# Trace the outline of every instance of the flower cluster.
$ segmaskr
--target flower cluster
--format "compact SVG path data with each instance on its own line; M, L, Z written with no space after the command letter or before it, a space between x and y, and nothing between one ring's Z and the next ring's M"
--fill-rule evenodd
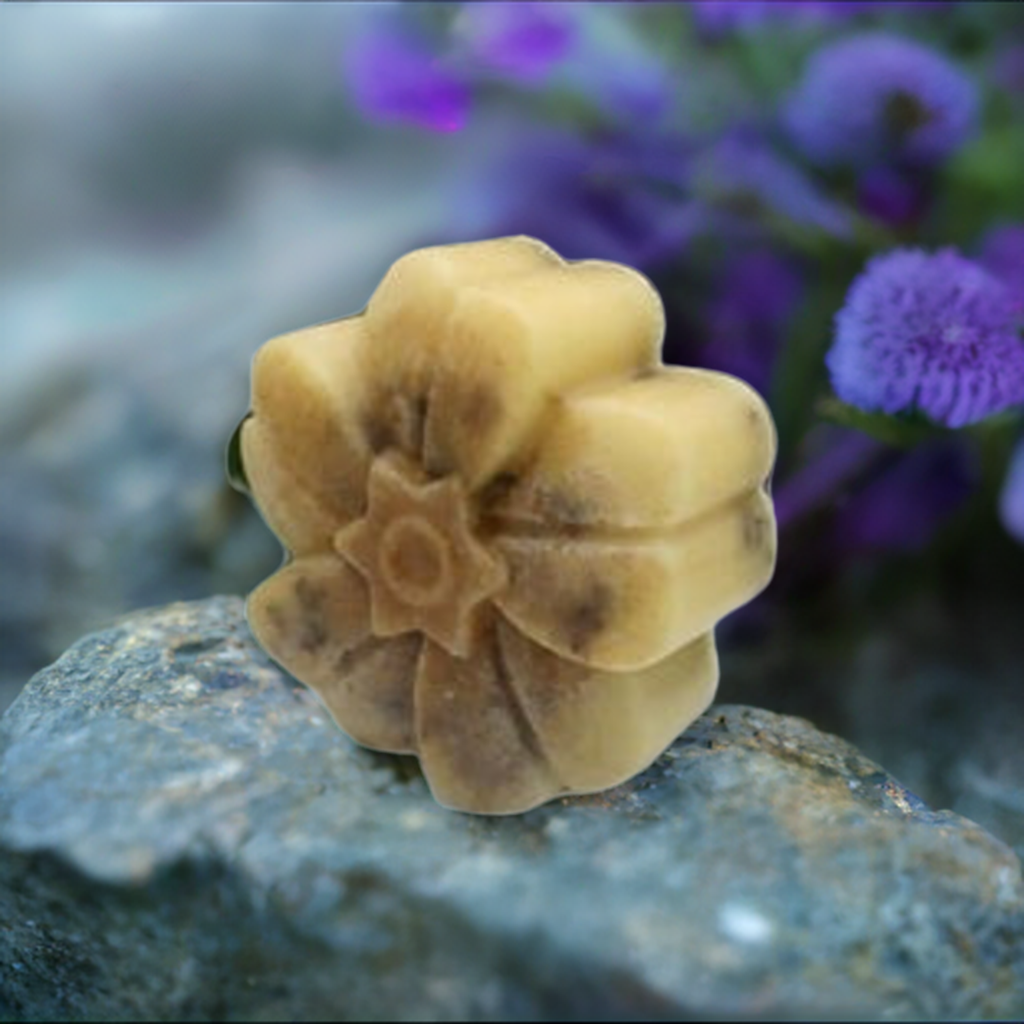
M481 143L450 183L452 214L438 242L525 233L545 240L569 257L617 260L659 276L670 306L667 349L672 358L735 374L772 398L792 461L787 467L797 487L843 497L862 525L833 508L844 548L908 549L907 537L932 535L909 510L901 534L897 478L915 481L942 522L975 478L956 469L962 450L930 446L862 472L857 456L835 480L806 452L820 412L890 443L917 445L934 433L988 421L987 430L1015 431L1024 403L1024 224L1020 177L1021 17L954 3L704 0L678 5L454 4L434 7L429 18L409 4L366 18L371 30L353 38L345 61L352 99L369 119L403 121L441 133L470 126L473 111L493 101L488 117L472 125ZM1002 520L1016 524L1020 469L1007 476Z
M432 30L401 11L370 12L365 26L351 38L344 52L343 70L352 100L365 115L374 120L405 122L443 133L464 128L477 91L490 83L507 83L530 92L546 85L563 87L595 99L599 110L611 119L651 118L665 112L672 90L671 76L651 51L629 31L629 25L614 8L589 12L585 18L573 5L539 2L462 4L445 31Z
M645 269L676 256L705 223L705 209L681 197L677 184L686 177L687 154L678 145L633 132L619 132L588 140L565 130L533 126L506 131L482 166L454 185L457 196L450 223L452 239L523 234L542 238L571 259L596 258L614 260Z

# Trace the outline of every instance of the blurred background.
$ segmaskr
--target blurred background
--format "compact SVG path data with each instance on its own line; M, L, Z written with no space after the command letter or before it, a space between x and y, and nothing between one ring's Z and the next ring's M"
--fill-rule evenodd
M3 4L0 15L0 705L78 637L131 609L219 593L245 593L279 565L281 550L248 502L225 483L224 446L247 406L249 359L274 334L359 311L391 261L420 245L528 232L568 257L617 259L644 270L661 290L668 311L667 361L719 369L747 379L769 399L780 430L780 459L773 483L781 534L778 576L765 594L721 625L722 700L803 715L856 743L931 804L966 813L1024 852L1024 344L1024 5L997 3L710 2L685 4ZM921 357L920 330L946 330L954 318L971 343ZM906 248L926 254L917 270L886 259ZM966 299L954 283L978 279Z

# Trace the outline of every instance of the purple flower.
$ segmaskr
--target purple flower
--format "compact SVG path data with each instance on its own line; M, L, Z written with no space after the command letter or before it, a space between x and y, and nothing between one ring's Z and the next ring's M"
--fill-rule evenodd
M635 28L629 10L615 5L578 5L542 2L464 4L453 26L467 70L476 76L488 74L514 80L519 86L554 85L582 93L605 114L617 119L656 118L666 111L675 89L670 71Z
M701 354L703 366L732 374L745 380L764 394L768 390L772 368L782 340L782 329L803 293L803 280L795 267L771 250L755 250L743 254L728 267L707 312L708 340Z
M906 170L880 165L867 169L859 178L857 184L857 199L859 208L864 212L888 225L895 227L904 227L917 221L923 216L928 204L928 189L919 176L908 174Z
M672 78L668 71L656 62L639 60L621 61L614 57L604 58L594 54L591 59L581 60L568 70L566 77L568 84L594 100L603 112L622 122L635 121L639 119L650 121L660 118L668 109L672 93Z
M969 450L963 445L944 438L923 444L899 458L846 501L837 514L834 525L834 535L841 548L850 553L864 551L887 551L918 552L924 549L944 522L966 502L976 486L978 474Z
M594 141L554 129L502 127L502 141L482 164L465 172L453 188L457 191L450 226L457 237L464 238L523 233L542 239L568 259L601 258L646 268L675 255L696 230L704 228L700 210L682 198L678 186L670 193L664 186L681 181L685 165L676 145L645 135L614 135Z
M803 227L812 227L837 237L848 238L852 233L852 220L847 210L821 193L813 182L796 166L781 157L759 140L734 134L720 140L697 159L693 172L693 183L698 192L710 201L743 214L775 213Z
M705 36L718 37L734 32L760 26L773 14L773 9L784 4L758 0L701 0L689 4L697 27Z
M948 0L845 0L696 0L689 4L698 28L705 36L717 38L732 32L740 32L759 28L770 21L788 22L803 24L844 19L865 12L877 11L883 8L948 8L954 4Z
M821 166L850 165L864 166L884 162L901 162L917 165L936 164L960 147L975 132L979 102L973 81L941 54L910 40L877 31L847 37L823 47L814 54L798 87L788 101L783 117L794 142L807 158Z
M826 504L833 502L838 494L875 461L884 449L882 443L862 432L821 423L809 433L809 438L817 449L807 463L776 486L773 500L779 529L786 529Z
M979 262L1010 289L1012 299L1019 310L1024 310L1024 224L1004 224L990 230L983 240L980 249Z
M1000 500L1000 517L1007 531L1017 540L1024 544L1024 437L1018 443L1010 461Z
M705 36L717 38L733 32L741 32L762 27L769 20L813 21L848 14L859 5L847 3L831 3L818 0L698 0L689 4L698 28Z
M994 62L994 72L993 77L997 85L1011 92L1024 94L1024 42L1017 42L1011 44L996 55Z
M623 121L635 124L638 118L652 122L667 111L676 89L673 73L642 35L637 32L631 9L615 4L585 4L586 16L582 22L582 33L573 58L567 62L563 76L566 84L593 98L604 112Z
M355 104L364 115L374 120L408 122L437 132L452 132L462 128L467 120L471 98L469 87L461 78L444 67L427 42L407 29L382 22L359 34L346 48L343 69L349 90Z
M541 82L570 51L576 41L578 25L575 11L566 6L544 2L498 3L470 3L463 5L458 18L457 31L471 54L485 67L527 84Z
M973 423L1024 400L1024 344L1015 328L1013 304L1008 289L987 271L950 248L931 255L920 250L900 249L874 258L850 287L844 307L837 313L835 341L826 358L835 391L841 399L860 408L894 413L918 409L935 421L954 428Z

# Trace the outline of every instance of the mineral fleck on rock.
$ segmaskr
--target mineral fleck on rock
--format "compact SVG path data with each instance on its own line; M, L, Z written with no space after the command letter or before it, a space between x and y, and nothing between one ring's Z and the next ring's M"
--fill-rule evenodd
M448 812L432 800L414 759L373 753L348 740L312 693L278 670L250 638L239 598L218 598L141 613L84 639L31 681L0 723L0 1017L19 1019L624 1019L849 1017L899 1019L1024 1017L1024 907L1020 863L1007 847L961 816L931 810L853 747L801 721L746 707L714 706L641 776L600 795L562 799L517 817L482 817Z

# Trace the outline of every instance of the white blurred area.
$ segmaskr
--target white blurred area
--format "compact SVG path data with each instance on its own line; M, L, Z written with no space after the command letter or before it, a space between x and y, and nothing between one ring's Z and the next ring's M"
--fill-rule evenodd
M414 129L367 125L347 106L339 68L343 40L367 11L361 4L85 4L0 5L0 395L22 390L28 379L87 345L144 344L146 324L181 324L174 346L188 346L198 321L243 312L253 345L281 330L356 311L391 260L437 231L445 216L449 170L474 146L472 135L432 136Z

